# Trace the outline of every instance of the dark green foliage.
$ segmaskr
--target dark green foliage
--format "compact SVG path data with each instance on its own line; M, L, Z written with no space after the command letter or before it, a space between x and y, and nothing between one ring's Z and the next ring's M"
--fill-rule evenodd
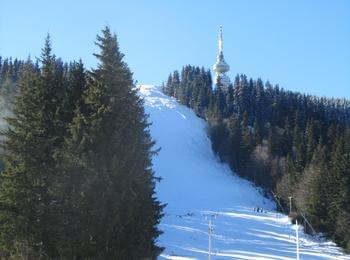
M6 209L5 214L1 214L1 220L6 224L6 228L2 228L2 235L8 236L13 235L18 247L31 249L35 255L42 255L48 257L57 257L58 253L54 245L56 237L56 222L59 215L53 204L58 200L53 192L56 174L54 154L62 144L65 128L63 120L64 110L63 104L64 96L64 89L62 85L63 70L62 63L51 54L50 41L47 37L41 58L42 66L40 71L36 72L31 62L27 62L22 76L19 82L19 93L14 103L13 112L14 116L7 118L9 126L5 133L5 169L1 176L1 183L0 190L1 198L0 205Z
M196 113L208 121L213 150L239 175L253 181L257 185L270 191L277 192L276 196L280 198L282 206L286 208L289 204L288 197L293 196L296 211L307 215L317 230L324 232L341 246L350 250L349 223L350 192L349 153L350 139L349 135L350 119L350 101L343 99L327 99L283 90L278 85L274 86L270 82L263 83L260 79L256 80L249 79L244 75L237 75L232 86L225 90L219 87L212 89L211 85L210 74L203 69L189 66L185 66L182 70L179 83L173 84L174 76L178 77L178 71L171 74L165 88L165 93L174 96L183 104L193 108ZM201 83L197 81L197 75L202 79Z
M99 61L98 68L86 73L82 62L64 63L51 53L51 46L49 36L46 40L39 65L29 61L14 65L8 60L0 61L1 82L6 82L10 77L14 87L13 95L14 101L11 107L11 115L6 118L8 126L4 131L4 142L5 166L0 175L0 253L8 253L15 259L155 259L161 250L155 243L160 233L157 226L162 215L162 206L155 197L155 178L152 170L151 158L155 153L152 149L154 143L151 139L148 129L148 124L141 99L137 95L130 70L123 61L123 55L119 50L116 36L111 34L109 28L105 28L97 39L97 44L101 50L100 54L95 54Z
M111 35L109 28L105 28L97 39L97 44L101 50L101 54L94 54L99 60L98 68L90 73L84 99L83 107L77 106L76 115L69 127L70 135L66 140L62 155L63 177L70 185L61 193L67 196L65 208L71 211L67 216L68 226L72 229L66 241L67 255L96 259L128 259L155 258L161 250L155 244L155 240L160 233L156 226L161 216L162 206L154 198L154 188L155 182L151 168L151 149L154 144L147 129L148 125L141 101L133 88L133 83L130 70L122 60L123 56L119 51L116 36Z
M167 95L173 96L177 99L183 104L192 108L194 108L196 113L200 116L204 117L204 111L208 107L211 93L211 87L212 83L210 71L203 68L193 67L188 65L183 68L181 74L177 71L170 75L166 84L164 90Z

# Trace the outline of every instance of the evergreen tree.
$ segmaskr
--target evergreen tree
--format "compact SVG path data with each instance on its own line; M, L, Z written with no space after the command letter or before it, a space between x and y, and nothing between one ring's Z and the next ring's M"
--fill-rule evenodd
M155 258L160 252L160 248L155 245L155 240L161 232L157 228L161 215L162 207L154 197L155 178L151 169L151 157L153 153L151 149L154 143L150 138L147 121L141 101L135 91L130 70L122 60L123 56L119 50L116 36L111 34L110 30L107 26L102 32L102 36L97 36L97 44L101 51L100 54L95 54L99 61L98 68L90 73L84 99L84 110L78 108L73 121L69 128L70 135L65 142L65 147L61 157L63 176L70 185L62 187L62 193L66 196L64 209L72 209L67 215L66 221L70 224L72 236L67 239L61 248L71 248L64 254L78 258L109 259L130 259Z

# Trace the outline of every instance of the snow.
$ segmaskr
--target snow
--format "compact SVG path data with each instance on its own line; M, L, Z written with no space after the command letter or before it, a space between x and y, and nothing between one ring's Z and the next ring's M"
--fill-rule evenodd
M166 203L165 214L159 226L164 233L158 238L158 244L165 248L159 259L208 259L208 215L215 215L213 222L214 233L212 239L211 259L296 259L296 226L290 223L288 217L274 211L275 203L263 197L257 188L249 182L233 174L227 165L219 161L212 151L210 141L206 132L206 122L199 118L188 108L179 104L176 100L163 94L158 87L151 85L139 85L139 92L145 103L145 110L150 116L150 130L152 138L157 141L156 146L161 148L160 152L153 159L153 167L157 176L163 178L156 186L157 196L162 203ZM333 243L305 235L299 226L300 250L300 259L350 259L350 255L346 255ZM263 212L255 212L256 207L262 208Z

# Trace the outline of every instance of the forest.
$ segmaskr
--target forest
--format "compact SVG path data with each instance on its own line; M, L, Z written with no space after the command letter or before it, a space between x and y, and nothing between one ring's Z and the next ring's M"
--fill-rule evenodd
M8 58L0 58L0 109L4 120L1 125L0 219L0 258L11 259L153 259L163 250L155 242L160 233L158 226L164 206L154 196L155 183L159 180L153 175L151 158L156 152L153 148L155 143L149 134L147 116L144 111L143 102L137 95L131 71L123 59L124 55L120 52L117 38L107 26L95 40L100 53L94 54L98 61L97 68L86 70L82 61L64 62L53 54L50 37L46 38L40 59L33 61L29 58L25 61Z
M147 257L154 258L163 250L156 245L156 239L161 233L157 226L163 214L164 206L155 197L155 185L158 180L153 174L151 158L156 152L148 128L149 124L141 100L137 94L130 69L124 61L115 36L107 26L97 38L96 43L100 50L96 57L99 63L95 69L87 70L82 61L64 62L52 53L50 36L46 38L41 57L35 61L0 57L0 111L3 118L0 122L1 133L0 180L0 255L15 259L19 258L34 259L118 259ZM310 224L305 226L308 233L321 232L345 249L350 252L350 100L320 97L289 91L260 79L250 79L245 74L237 75L230 87L213 86L210 70L188 65L181 70L172 72L163 87L164 93L175 98L208 122L208 133L214 151L222 161L228 163L234 172L263 188L265 195L276 201L280 210L303 223L307 219ZM290 210L289 197L293 205Z
M230 87L217 86L213 87L210 70L194 66L186 65L181 70L172 72L163 86L164 93L174 97L184 105L194 110L197 115L208 122L208 131L214 151L223 162L227 162L235 173L251 181L256 185L263 188L266 196L276 200L279 210L302 222L310 222L305 226L308 233L321 232L348 251L350 251L350 100L320 97L285 90L277 85L272 85L269 81L264 82L260 79L250 79L245 74L237 75ZM290 196L292 204L291 210L289 202Z

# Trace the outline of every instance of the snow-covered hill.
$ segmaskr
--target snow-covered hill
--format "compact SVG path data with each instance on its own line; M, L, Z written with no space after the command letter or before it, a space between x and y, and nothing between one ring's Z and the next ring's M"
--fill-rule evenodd
M157 196L164 203L168 203L159 228L165 232L160 236L158 244L166 248L159 258L164 259L208 259L208 215L213 215L214 233L212 237L212 259L296 259L296 252L295 225L290 224L287 216L279 214L274 211L275 206L273 202L263 197L252 184L232 174L227 165L220 163L213 153L206 131L206 123L200 119L189 109L179 104L172 98L165 95L156 87L149 85L141 85L139 91L145 102L145 109L153 123L150 128L152 137L157 141L157 147L161 147L159 154L153 160L156 175L162 177L162 181L157 184ZM320 242L304 235L301 230L300 239L300 259L350 259L349 255L342 254L340 249L330 242ZM263 208L263 212L257 213L254 208Z

